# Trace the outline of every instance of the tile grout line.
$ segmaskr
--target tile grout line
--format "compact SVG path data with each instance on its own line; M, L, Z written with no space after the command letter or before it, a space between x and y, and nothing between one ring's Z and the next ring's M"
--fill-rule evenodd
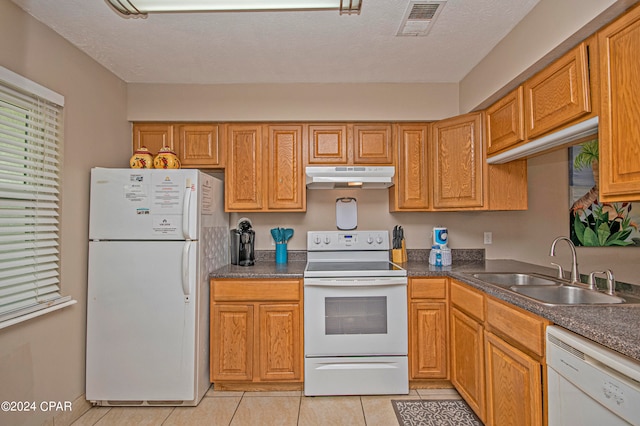
M227 426L231 426L232 423L234 418L238 411L240 405L245 396L245 392L242 392L242 394L239 399L232 416L231 417L230 421L229 419L229 425Z

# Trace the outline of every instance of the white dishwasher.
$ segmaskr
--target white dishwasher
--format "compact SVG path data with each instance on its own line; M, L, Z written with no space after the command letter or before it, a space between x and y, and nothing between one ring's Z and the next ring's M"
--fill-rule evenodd
M547 385L548 395L548 426L588 426L640 425L640 363L605 347L557 326L548 326L547 331L546 346L548 381Z

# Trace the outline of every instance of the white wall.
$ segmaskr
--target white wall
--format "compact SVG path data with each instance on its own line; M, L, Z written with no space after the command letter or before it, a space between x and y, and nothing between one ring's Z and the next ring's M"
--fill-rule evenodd
M49 29L25 13L9 0L0 3L0 64L65 96L64 149L61 237L62 259L62 293L71 295L78 301L76 305L0 330L0 401L73 401L84 393L85 337L88 222L89 169L93 166L127 167L130 154L130 129L125 117L126 101L126 85L114 76ZM0 411L0 425L39 425L54 413L38 411L11 415Z

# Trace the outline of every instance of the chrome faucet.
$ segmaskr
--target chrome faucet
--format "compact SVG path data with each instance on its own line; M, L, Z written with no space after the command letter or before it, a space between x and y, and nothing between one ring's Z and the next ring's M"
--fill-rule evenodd
M565 237L556 237L552 243L550 250L550 256L555 256L555 247L558 241L562 240L566 241L569 245L571 251L572 257L571 282L573 284L575 283L580 284L580 275L578 269L577 256L575 246L569 238Z

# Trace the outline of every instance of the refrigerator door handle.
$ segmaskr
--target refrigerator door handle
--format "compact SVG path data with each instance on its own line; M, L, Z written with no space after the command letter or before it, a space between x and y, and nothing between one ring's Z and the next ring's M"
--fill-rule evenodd
M186 241L183 248L182 259L182 283L183 293L185 297L185 303L189 302L191 294L190 277L190 269L189 264L190 256L190 250L192 243L191 241Z
M182 211L183 219L183 235L185 239L192 239L190 233L190 204L192 188L191 187L191 179L187 179L187 182L183 202L183 213Z

